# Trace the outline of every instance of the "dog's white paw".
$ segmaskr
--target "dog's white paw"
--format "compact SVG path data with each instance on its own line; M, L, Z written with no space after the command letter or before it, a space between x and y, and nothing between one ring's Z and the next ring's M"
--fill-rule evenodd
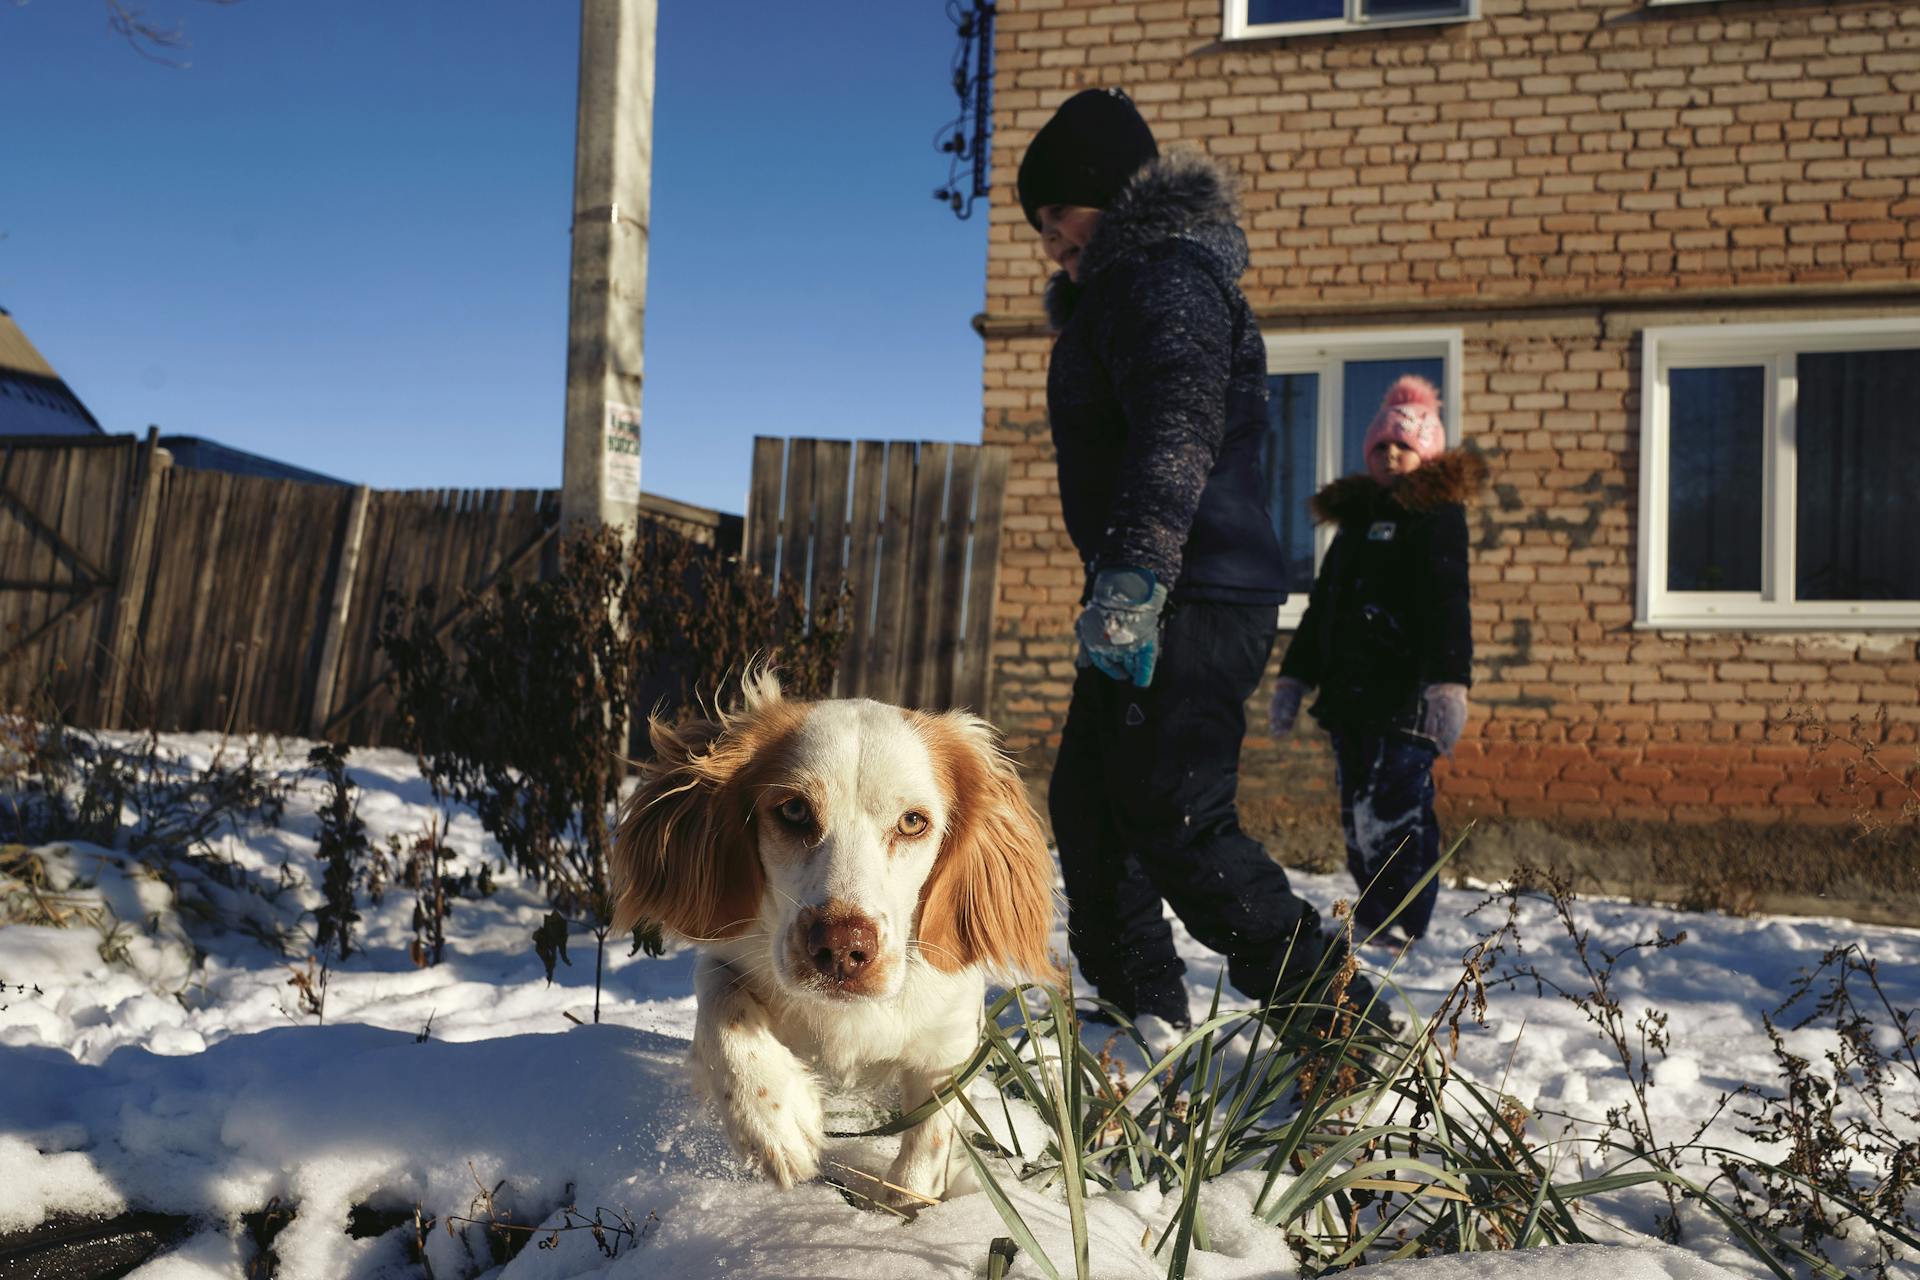
M764 1006L736 984L724 965L704 965L696 974L696 990L701 1000L689 1062L698 1086L719 1111L729 1140L738 1157L785 1188L817 1176L824 1129L824 1115L819 1085L812 1072L774 1033Z
M818 1093L811 1081L796 1082L798 1086L777 1092L770 1083L754 1083L738 1078L719 1100L728 1137L739 1157L784 1188L813 1179L819 1172L819 1156L823 1141L824 1115Z

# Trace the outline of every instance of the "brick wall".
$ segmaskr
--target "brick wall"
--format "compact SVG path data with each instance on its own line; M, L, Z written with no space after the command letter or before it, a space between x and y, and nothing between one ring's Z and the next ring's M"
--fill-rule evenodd
M1641 330L1649 325L1920 314L1920 9L1906 6L1750 2L1640 9L1585 0L1485 0L1480 21L1222 45L1218 0L1123 5L1001 0L998 19L993 191L984 318L984 440L1014 447L997 632L995 718L1036 765L1050 753L1072 676L1070 633L1081 569L1061 525L1043 402L1048 341L1038 311L1047 265L1013 198L1014 169L1028 139L1067 93L1096 83L1127 86L1165 144L1189 142L1238 171L1254 262L1243 284L1264 325L1278 331L1451 326L1464 332L1462 432L1491 461L1493 488L1475 524L1476 713L1457 757L1439 770L1444 804L1458 815L1843 821L1861 804L1892 808L1905 793L1890 779L1860 784L1783 713L1800 705L1836 726L1884 715L1890 763L1905 766L1920 728L1920 652L1914 632L1652 631L1634 628ZM1326 806L1328 761L1311 739L1274 751L1255 732L1243 781L1252 807Z

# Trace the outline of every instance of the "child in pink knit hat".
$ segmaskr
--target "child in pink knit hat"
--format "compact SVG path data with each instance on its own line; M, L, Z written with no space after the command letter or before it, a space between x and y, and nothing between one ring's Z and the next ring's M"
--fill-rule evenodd
M1405 375L1390 388L1368 430L1363 443L1363 453L1370 477L1381 485L1391 484L1391 477L1407 474L1440 457L1445 449L1445 429L1439 413L1440 405L1437 391L1428 381L1415 375Z
M1475 453L1447 449L1438 393L1428 381L1408 374L1389 389L1363 440L1367 473L1334 480L1312 499L1316 520L1338 526L1298 630L1286 652L1268 719L1276 737L1291 733L1305 693L1320 689L1311 714L1331 733L1349 866L1360 892L1353 911L1358 935L1408 943L1426 932L1437 895L1438 881L1428 875L1439 857L1439 833L1433 810L1432 764L1440 753L1450 752L1465 726L1472 660L1466 510L1485 482L1485 465Z

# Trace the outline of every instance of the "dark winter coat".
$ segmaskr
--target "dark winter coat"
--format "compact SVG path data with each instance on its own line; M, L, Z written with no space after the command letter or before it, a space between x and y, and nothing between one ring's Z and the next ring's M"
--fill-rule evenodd
M1178 598L1276 604L1286 599L1285 566L1266 506L1260 459L1266 419L1266 353L1257 325L1237 283L1249 260L1226 175L1203 156L1169 153L1143 167L1104 213L1082 255L1079 285L1060 272L1049 285L1047 303L1057 335L1049 365L1048 405L1066 525L1089 572L1120 565L1146 568Z
M1305 614L1283 660L1281 673L1320 690L1312 714L1335 730L1375 732L1416 725L1421 686L1437 683L1471 684L1471 650L1466 507L1485 484L1486 466L1478 455L1454 449L1384 488L1363 474L1329 483L1312 501L1316 520L1339 528L1314 583Z

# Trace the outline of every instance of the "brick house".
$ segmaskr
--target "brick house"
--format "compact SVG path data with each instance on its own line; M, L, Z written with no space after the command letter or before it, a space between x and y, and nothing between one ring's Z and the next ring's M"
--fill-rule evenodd
M1069 636L1082 574L1060 519L1045 413L1044 259L1013 195L1018 157L1059 100L1087 85L1126 86L1165 145L1196 145L1238 171L1253 263L1243 283L1268 342L1272 396L1269 477L1301 594L1281 620L1296 619L1325 537L1308 527L1304 500L1321 482L1358 468L1358 436L1391 377L1421 371L1442 388L1450 436L1488 456L1492 495L1475 514L1475 712L1460 750L1437 774L1453 819L1834 824L1864 806L1896 810L1909 793L1892 777L1849 783L1842 761L1784 714L1799 706L1836 727L1884 713L1885 758L1903 771L1920 729L1920 536L1908 511L1920 488L1920 6L1784 0L1173 0L999 0L995 38L994 154L984 315L984 440L1014 449L1001 567L993 717L1039 774L1057 734L1072 675ZM1242 788L1253 824L1303 814L1331 822L1331 765L1315 734L1276 750L1252 716Z

